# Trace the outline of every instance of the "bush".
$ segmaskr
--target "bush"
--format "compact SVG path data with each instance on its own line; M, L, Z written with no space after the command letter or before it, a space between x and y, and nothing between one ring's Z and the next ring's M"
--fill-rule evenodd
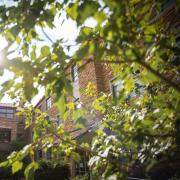
M44 161L45 162L41 162L40 167L35 173L35 180L50 180L48 179L57 180L69 180L70 178L70 170L68 165L63 165L63 166L59 164L54 167L53 166L51 163Z

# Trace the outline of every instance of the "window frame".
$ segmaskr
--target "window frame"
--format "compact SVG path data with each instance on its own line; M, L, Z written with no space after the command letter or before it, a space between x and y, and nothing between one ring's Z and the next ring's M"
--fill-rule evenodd
M80 108L81 107L78 107L80 103L80 98L78 96L74 101L74 110L76 110Z
M60 124L62 124L62 119L60 118L60 114L57 114L56 117L56 123L58 127Z
M115 87L116 87L123 85L123 83L121 79L118 79L118 76L110 80L110 85L113 98L118 98L120 94L119 93L118 91L118 93L117 95L115 91ZM121 87L120 86L119 91L120 91Z
M0 143L7 143L11 142L11 129L0 129L0 134L7 133L9 134L7 134L8 138L3 139L3 138L0 138ZM0 136L1 137L1 134Z
M77 163L75 163L75 175L81 175L85 174L89 172L88 163L89 159L86 155L86 154L81 152L79 153L81 157L81 161ZM81 166L82 165L84 166Z
M50 97L49 96L46 100L46 110L49 110L52 106L52 98Z
M119 79L119 76L118 76L114 77L114 78L110 80L110 84L112 96L114 99L118 98L120 94L117 96L115 94L114 89L114 85L117 83L112 83L116 81L122 82L122 87L123 85L123 81L120 77ZM134 75L136 76L134 82L139 85L139 91L140 93L138 94L142 95L144 91L144 89L143 85L139 82L137 78L138 76L138 74ZM132 98L137 97L138 93L137 93L133 91L127 96L127 100ZM136 84L135 86L137 86ZM119 90L120 92L120 89Z
M71 74L72 80L73 82L77 80L78 78L78 68L76 64L74 64L71 68Z
M0 107L0 117L3 118L13 119L15 115L15 109L10 107Z

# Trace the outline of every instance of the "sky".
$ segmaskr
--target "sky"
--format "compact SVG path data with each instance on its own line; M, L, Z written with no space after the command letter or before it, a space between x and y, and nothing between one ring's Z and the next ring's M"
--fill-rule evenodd
M75 40L79 32L79 30L76 25L76 24L73 20L69 19L67 19L65 13L64 14L62 13L61 17L56 16L54 22L55 28L52 30L48 28L45 28L45 31L52 40L54 41L62 38L67 41L65 45L72 44L70 45L75 44ZM39 34L43 40L45 41L36 43L37 47L41 47L43 45L50 45L51 43L44 35L41 30L42 29L37 29ZM5 71L3 76L0 76L0 85L4 82L8 80L13 78L13 73L10 72L6 70ZM42 96L43 96L44 92L41 88L39 91L39 94L33 99L32 104L36 104ZM89 18L85 23L86 26L90 27L94 27L96 24L96 23L93 19ZM1 35L0 38L0 52L7 44L7 43L4 38L3 39ZM12 101L7 95L4 95L3 99L0 102L7 103L13 103L13 99ZM72 55L78 47L73 45L69 52L66 49L66 53L70 55ZM2 57L0 53L0 62L1 64ZM63 25L62 23L63 21Z

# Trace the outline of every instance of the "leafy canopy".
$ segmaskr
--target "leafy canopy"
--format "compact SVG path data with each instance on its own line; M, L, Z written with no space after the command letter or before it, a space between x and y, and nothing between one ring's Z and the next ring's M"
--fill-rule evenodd
M10 6L0 5L0 23L1 35L8 41L8 46L3 49L4 58L0 71L2 76L4 69L14 72L14 78L4 83L1 89L1 98L7 91L12 98L19 97L21 100L30 102L37 93L39 87L45 87L46 95L56 94L56 103L65 121L71 113L70 111L74 111L73 118L76 122L82 122L76 120L85 115L79 108L76 112L72 104L66 103L66 96L72 96L72 88L66 72L67 67L75 63L82 65L84 58L93 55L94 60L110 66L115 76L122 80L124 86L120 91L120 96L114 101L106 94L101 95L92 105L95 112L102 114L102 121L100 129L97 132L91 148L86 145L79 145L66 134L62 125L57 129L45 119L47 115L31 108L22 110L26 117L26 127L33 126L34 133L33 138L33 143L25 147L19 152L15 152L9 156L7 161L1 164L1 166L12 166L13 173L21 169L23 165L21 161L25 156L30 155L32 162L26 167L25 174L27 179L32 179L34 171L38 168L38 164L34 159L34 151L38 145L45 151L49 148L53 146L57 137L61 140L56 147L53 148L53 153L70 156L77 160L80 159L74 149L79 148L93 155L88 165L92 166L95 172L106 177L116 173L117 176L122 177L136 164L143 165L148 170L161 154L164 158L169 152L173 156L178 149L180 144L179 129L179 93L180 89L178 81L179 75L179 70L177 64L174 59L179 56L179 50L176 44L175 35L179 32L172 26L174 21L164 23L163 19L153 19L157 14L162 12L163 1L158 1L146 0L142 1L136 0L129 0L113 1L105 0L97 1L93 0L59 1L46 0L42 1L38 0L33 1L19 0ZM54 29L53 18L65 12L67 17L75 21L80 30L76 43L80 47L71 57L65 53L64 39L60 39L54 42L46 33L46 28ZM42 40L37 30L41 29L47 39L52 43L41 47L39 52L34 42L42 41ZM87 27L83 24L90 18L97 22L94 28ZM89 84L85 94L94 95L93 88ZM39 114L33 122L32 118L32 110ZM179 12L179 1L177 1L175 7L175 14ZM136 98L128 99L133 90L136 94ZM138 88L139 83L143 88L143 93L139 93ZM41 136L48 131L48 135ZM12 53L19 51L18 55Z

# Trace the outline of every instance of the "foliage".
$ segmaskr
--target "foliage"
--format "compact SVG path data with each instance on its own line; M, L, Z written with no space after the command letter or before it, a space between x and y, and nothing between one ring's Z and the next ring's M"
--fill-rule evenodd
M68 180L70 177L70 170L68 165L63 165L65 166L60 165L56 165L54 168L51 164L51 163L41 161L40 164L40 168L36 171L35 176L35 180L37 179L38 180L38 179L47 180L52 178L52 179L56 180L61 179Z
M1 94L3 97L4 92L8 92L11 97L30 102L37 93L39 87L45 87L47 97L52 94L56 94L56 103L65 121L69 115L73 114L73 120L78 123L84 122L83 116L86 113L79 109L75 111L66 101L66 96L72 96L72 87L66 72L67 67L75 63L82 65L85 58L93 54L94 60L110 66L115 76L123 81L123 86L119 93L119 97L113 101L109 95L104 94L97 99L93 104L94 111L100 113L103 117L100 129L97 132L91 148L82 146L75 142L64 130L63 124L57 128L51 123L46 120L46 114L30 107L21 111L26 117L26 127L33 127L34 132L32 144L26 146L18 152L13 152L8 158L8 160L0 165L2 167L12 166L14 173L22 168L22 159L30 154L31 162L27 167L25 173L27 179L32 179L34 171L39 168L39 164L34 159L34 152L38 146L45 152L55 144L57 144L53 149L53 154L59 153L62 156L72 156L78 161L79 157L75 151L78 147L93 155L89 163L94 172L99 173L103 177L107 177L114 174L119 178L123 178L137 165L141 165L148 171L154 163L159 160L159 156L166 158L168 154L172 154L179 149L180 145L179 126L180 122L179 118L179 93L180 89L178 81L179 75L178 62L173 61L179 56L179 50L176 43L174 34L178 33L177 29L172 28L173 22L163 23L161 19L157 21L152 21L153 13L162 11L163 1L157 1L147 0L143 1L135 0L110 1L106 0L97 1L83 0L72 1L62 0L61 2L49 0L39 1L25 1L21 0L8 7L2 4L0 7L0 24L1 34L8 42L8 46L3 50L4 56L0 71L2 75L5 68L15 73L13 80L9 80L2 85ZM71 45L66 48L64 39L59 39L54 43L45 32L46 27L53 29L54 26L53 21L56 16L61 15L62 12L66 13L67 17L73 19L77 24L80 30L76 43L80 47L71 57L65 53L65 48L69 49ZM36 43L42 40L38 32L40 28L51 44L37 48ZM91 17L96 23L94 28L86 27L85 22ZM95 87L91 88L90 83L85 93L94 96ZM176 1L175 13L179 12L179 1ZM143 93L138 92L137 83L143 87ZM133 98L129 98L133 90L137 95ZM11 56L18 48L19 54ZM33 112L38 114L35 119L32 118ZM57 137L59 140L58 144L56 141Z
M27 144L25 140L23 139L19 139L11 141L10 145L11 147L11 151L16 151L20 150Z
M85 174L83 175L75 176L75 177L71 179L73 180L88 180L89 178L89 174Z

